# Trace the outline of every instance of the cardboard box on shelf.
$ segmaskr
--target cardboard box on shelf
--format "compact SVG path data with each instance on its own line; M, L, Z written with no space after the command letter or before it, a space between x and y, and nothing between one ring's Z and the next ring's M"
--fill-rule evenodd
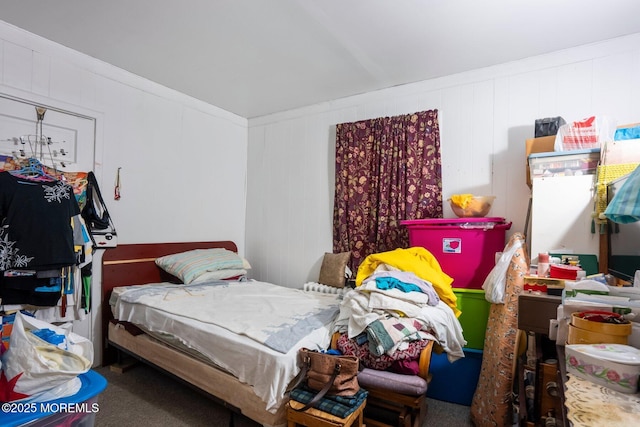
M629 139L613 141L608 141L603 144L602 153L602 165L636 164L640 162L640 138L636 138L634 139Z
M535 153L553 152L555 143L556 135L543 137L527 139L525 143L526 163L526 180L527 184L531 189L532 185L529 163L529 155Z

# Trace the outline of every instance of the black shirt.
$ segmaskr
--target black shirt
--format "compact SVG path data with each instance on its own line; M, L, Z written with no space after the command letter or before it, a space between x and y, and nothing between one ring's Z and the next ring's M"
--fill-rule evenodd
M13 175L9 172L1 172L0 177L0 272L11 269L34 270L49 270L77 264L74 251L72 217L79 214L79 208L71 186L61 181L38 181Z

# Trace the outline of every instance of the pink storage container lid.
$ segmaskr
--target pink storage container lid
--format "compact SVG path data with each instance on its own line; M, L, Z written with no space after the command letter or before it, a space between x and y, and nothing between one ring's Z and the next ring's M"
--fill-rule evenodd
M494 227L509 229L512 223L510 222L506 223L505 218L497 217L470 217L466 218L435 218L411 220L404 220L400 222L402 225L410 227L415 226L421 226L425 227L434 226L440 227L447 226L459 228L464 225L468 225L472 228L481 228L481 224L486 223L492 223Z

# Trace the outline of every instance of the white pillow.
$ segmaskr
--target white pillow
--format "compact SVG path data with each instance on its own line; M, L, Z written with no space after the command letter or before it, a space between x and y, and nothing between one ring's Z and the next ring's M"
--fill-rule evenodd
M160 257L155 260L156 264L166 272L178 278L185 284L191 283L203 274L209 272L228 269L243 269L244 263L242 258L236 253L223 248L214 248L212 249L198 249Z
M222 280L243 276L247 274L247 270L243 269L223 269L225 270L220 270L208 272L204 273L192 281L191 283L200 283L209 281Z

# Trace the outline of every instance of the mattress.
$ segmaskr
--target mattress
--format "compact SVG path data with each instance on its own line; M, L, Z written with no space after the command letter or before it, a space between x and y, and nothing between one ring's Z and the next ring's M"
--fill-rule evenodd
M285 353L273 349L247 336L238 334L216 324L203 322L191 317L180 315L143 304L127 302L122 297L125 292L137 287L115 287L110 301L115 319L130 322L149 332L156 339L166 340L174 347L184 347L198 353L199 358L205 357L209 362L233 375L242 382L252 386L257 396L265 402L267 411L275 413L282 404L287 387L299 372L298 361L298 348L305 347L311 349L323 349L329 346L333 326L332 322L322 325L304 337ZM340 295L323 294L322 298L330 298L339 306ZM193 307L192 311L198 311L197 307Z

